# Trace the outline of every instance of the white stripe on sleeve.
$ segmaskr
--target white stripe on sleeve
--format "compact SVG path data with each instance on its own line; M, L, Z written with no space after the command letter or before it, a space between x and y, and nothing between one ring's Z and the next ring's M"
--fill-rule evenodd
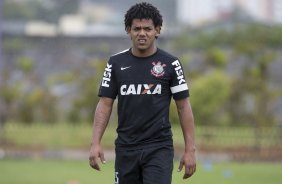
M188 90L188 86L186 82L185 84L183 84L176 86L170 88L172 93L173 94L183 91Z

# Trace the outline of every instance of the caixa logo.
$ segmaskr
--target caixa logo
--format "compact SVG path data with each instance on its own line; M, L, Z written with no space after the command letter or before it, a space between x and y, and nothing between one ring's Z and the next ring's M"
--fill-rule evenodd
M112 65L108 64L107 65L104 72L101 86L105 87L109 87L109 83L111 79L111 77Z
M120 87L120 94L123 95L143 95L147 94L150 95L157 94L161 94L162 90L162 88L161 84L131 84L127 85L125 84Z

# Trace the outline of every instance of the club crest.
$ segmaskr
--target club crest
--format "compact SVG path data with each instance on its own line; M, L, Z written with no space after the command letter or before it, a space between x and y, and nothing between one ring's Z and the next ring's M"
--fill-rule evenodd
M163 76L165 72L164 69L164 68L166 65L167 64L163 64L159 61L155 62L152 62L153 66L153 68L151 70L151 74L157 77Z

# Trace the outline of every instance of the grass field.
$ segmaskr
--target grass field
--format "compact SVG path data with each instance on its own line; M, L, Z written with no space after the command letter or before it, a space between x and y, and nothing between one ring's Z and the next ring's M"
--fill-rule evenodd
M73 148L88 148L91 140L92 125L86 123L77 125L73 125L65 123L59 123L54 125L42 124L39 123L31 125L25 125L18 123L8 123L5 128L3 137L8 143L17 147L36 147L50 149ZM253 147L259 143L262 147L275 148L278 146L282 147L281 136L279 129L275 127L265 127L261 133L259 139L255 135L255 129L251 127L212 127L196 126L196 140L198 145L204 144L209 146L226 147L242 146ZM116 137L116 124L112 123L108 126L103 139L103 147L114 147L114 141ZM181 129L178 125L173 125L174 142L177 147L183 146L183 138Z
M87 161L45 160L6 160L0 160L0 183L3 184L113 184L114 173L114 166L112 161L102 166L102 171L100 172L95 171L89 167ZM221 163L198 163L197 171L195 175L188 180L182 180L182 173L176 173L178 163L175 163L175 168L173 174L173 184L182 184L186 183L197 184L203 184L207 183L212 184L276 184L282 184L282 164L268 163L240 163L225 162Z
M102 172L95 171L89 167L87 159L86 161L27 159L0 159L0 184L114 184L114 169L113 162L109 161L107 164L102 166ZM91 138L91 125L87 124L81 124L76 126L64 123L53 125L35 124L31 126L27 126L15 123L10 123L5 127L4 134L1 135L3 146L10 146L17 149L36 149L57 150L68 148L89 149ZM182 184L187 183L200 184L282 184L282 163L258 162L254 163L250 162L243 163L237 162L204 163L199 161L196 174L190 180L182 180L183 173L176 173L178 163L175 163L175 168L173 174L173 184ZM205 144L220 147L254 146L256 142L256 138L253 129L246 127L198 127L196 129L196 140L198 145ZM261 146L269 148L272 152L274 147L281 148L281 142L278 129L272 128L265 128L261 137ZM113 142L116 136L115 127L113 124L108 127L103 139L104 148L113 148ZM183 138L181 130L179 126L174 126L173 129L175 145L179 147L183 144Z

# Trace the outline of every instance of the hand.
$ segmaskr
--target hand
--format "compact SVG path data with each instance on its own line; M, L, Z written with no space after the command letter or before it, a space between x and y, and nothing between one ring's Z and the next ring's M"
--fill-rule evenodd
M190 177L195 173L196 169L196 160L195 151L187 151L189 152L185 152L184 155L183 155L179 165L178 171L179 173L182 169L184 165L185 167L185 172L183 178L184 179L186 179Z
M91 147L90 151L89 162L90 166L94 169L100 171L100 167L98 163L98 160L99 158L104 165L106 162L105 160L103 151L101 146L99 145L94 145L94 143Z

